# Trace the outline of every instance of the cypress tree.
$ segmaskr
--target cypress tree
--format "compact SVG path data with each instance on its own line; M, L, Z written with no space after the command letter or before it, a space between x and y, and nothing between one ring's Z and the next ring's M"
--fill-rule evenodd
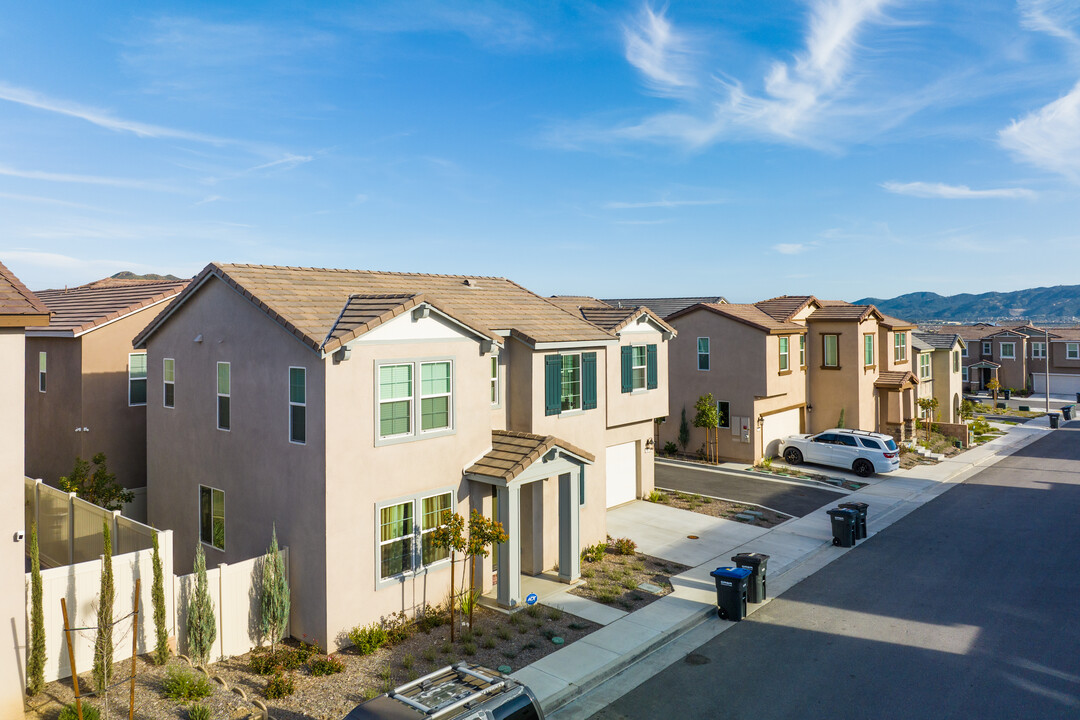
M162 564L159 552L158 534L155 532L152 536L152 565L153 569L152 592L152 602L154 617L156 643L152 658L155 664L162 665L167 661L169 656L168 635L166 625L166 613Z
M196 588L188 609L187 622L188 644L190 652L195 660L200 664L207 664L216 636L216 624L213 604L209 595L204 552L201 545L196 545L194 567L196 578Z
M288 625L290 606L290 591L285 571L283 559L276 538L276 527L272 531L272 542L264 559L262 581L261 610L261 629L264 636L270 639L272 653L276 648L276 642L284 637Z
M46 647L43 608L43 592L40 568L39 542L36 523L32 521L30 529L31 583L32 603L30 628L31 632L31 643L27 669L29 694L34 695L41 691L44 686L43 672L46 659Z
M112 674L113 650L112 632L114 597L115 593L113 583L111 534L108 521L103 521L103 556L99 602L97 617L97 635L95 643L93 670L93 678L97 692L102 692L108 685Z

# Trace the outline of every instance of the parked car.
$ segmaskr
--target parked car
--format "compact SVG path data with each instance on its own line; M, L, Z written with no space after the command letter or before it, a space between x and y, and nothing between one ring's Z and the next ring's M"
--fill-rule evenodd
M780 441L780 454L788 464L793 465L809 462L852 470L861 477L866 477L874 473L884 473L899 469L899 449L892 437L884 434L850 429L832 429L815 434L792 435Z
M473 664L460 662L419 678L357 706L343 720L407 720L429 718L441 720L544 720L544 715L537 700L527 686L501 673Z

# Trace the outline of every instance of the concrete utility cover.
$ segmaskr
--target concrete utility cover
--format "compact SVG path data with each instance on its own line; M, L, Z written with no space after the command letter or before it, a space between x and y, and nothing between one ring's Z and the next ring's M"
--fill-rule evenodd
M642 590L658 595L663 592L663 589L659 586L653 583L645 582L641 582L637 587Z

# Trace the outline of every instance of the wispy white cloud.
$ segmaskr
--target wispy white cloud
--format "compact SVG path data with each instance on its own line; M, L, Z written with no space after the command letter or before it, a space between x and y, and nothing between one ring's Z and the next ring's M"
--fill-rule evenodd
M245 173L250 173L275 168L286 170L291 169L299 165L313 161L313 156L289 154L282 158L255 166L243 171Z
M0 164L0 176L4 176L52 182L84 184L163 192L182 192L176 188L154 182L134 179L107 177L64 173L57 173L33 170L21 170Z
M224 145L233 142L223 138L124 119L120 118L105 110L92 108L68 101L53 99L35 91L0 83L0 99L36 109L76 118L111 131L131 133L140 137L185 140L216 145Z
M677 200L661 199L663 200L636 202L628 202L614 201L606 203L602 206L606 209L631 209L654 208L671 208L697 206L708 206L724 204L727 200L721 199L685 200Z
M1032 199L1038 194L1028 188L1002 188L974 190L964 185L949 185L942 183L914 182L903 183L891 181L880 184L882 188L892 193L922 198L959 199Z
M400 0L394 3L386 3L364 8L362 12L347 19L348 24L361 31L383 33L412 33L421 32L454 33L462 35L481 47L503 51L532 50L549 46L552 42L551 35L535 22L525 13L490 0Z
M85 204L72 202L48 197L27 195L14 193L0 192L0 198L8 199L17 201L21 203L46 204L77 209L89 210L99 212L113 212L102 208Z
M625 54L626 60L643 74L648 85L659 94L676 94L697 84L691 73L686 39L675 30L665 15L667 9L656 12L646 4L635 23L624 27Z
M789 255L797 255L809 249L813 246L813 243L781 243L773 246L773 249L780 254Z
M213 203L218 202L224 199L224 197L220 195L209 195L191 205L194 207Z
M1080 21L1080 6L1073 0L1018 0L1018 6L1021 16L1021 25L1027 29L1048 34L1065 40L1075 45L1080 45L1080 38L1077 34L1075 28Z

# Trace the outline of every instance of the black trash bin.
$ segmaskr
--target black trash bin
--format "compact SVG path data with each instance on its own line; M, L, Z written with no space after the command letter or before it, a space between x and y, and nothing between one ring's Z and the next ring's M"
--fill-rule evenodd
M1062 418L1064 421L1068 421L1072 420L1072 414L1074 406L1070 405L1061 407Z
M841 547L851 547L855 545L855 536L857 521L857 511L846 508L835 508L827 511L831 518L833 537L833 545Z
M1006 401L1011 399L1011 389L1006 389L1003 391L1004 397Z
M1050 427L1052 429L1057 429L1059 426L1059 413L1053 412L1048 414Z
M752 571L748 580L747 593L747 603L762 603L767 596L766 589L766 572L769 555L760 553L739 553L731 558L738 568L748 568Z
M867 516L868 504L861 502L848 502L846 503L840 503L837 507L854 510L857 514L856 520L855 537L856 540L861 540L867 538Z
M716 584L718 613L719 617L732 621L740 621L746 614L748 579L752 571L748 568L740 568L720 567L710 573L715 579Z
M1076 393L1076 402L1079 403L1080 403L1080 392Z

